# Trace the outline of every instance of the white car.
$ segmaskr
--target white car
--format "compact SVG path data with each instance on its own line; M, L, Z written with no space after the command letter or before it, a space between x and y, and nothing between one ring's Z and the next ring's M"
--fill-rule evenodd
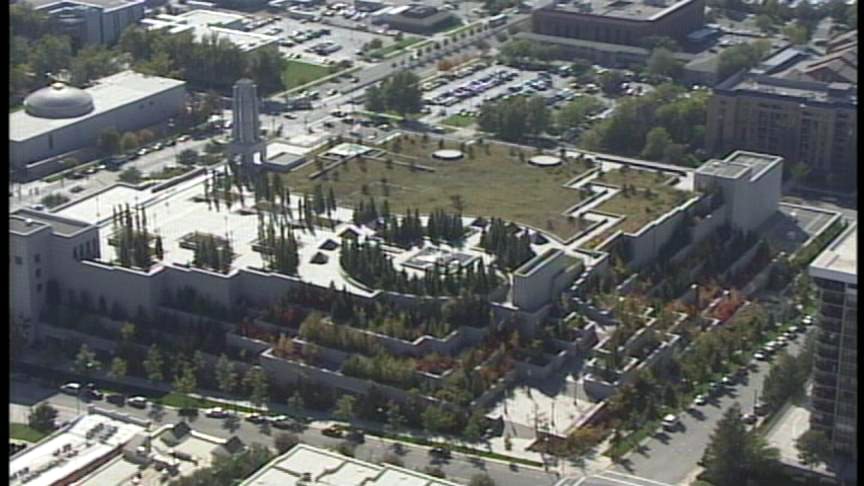
M79 395L80 391L81 391L81 387L80 383L74 382L70 382L65 384L60 387L60 391L66 394L75 396Z
M220 407L215 407L208 410L205 414L206 417L219 419L228 417L228 412Z
M760 351L755 353L754 354L754 358L759 361L768 361L769 357L766 353Z
M673 414L668 414L663 418L662 422L662 426L664 430L669 431L673 431L678 428L679 420L677 416Z
M146 398L142 396L133 396L128 399L126 403L130 406L143 409L147 407L148 402Z
M701 394L696 396L694 400L694 404L698 406L702 406L706 404L707 402L707 398L703 395Z

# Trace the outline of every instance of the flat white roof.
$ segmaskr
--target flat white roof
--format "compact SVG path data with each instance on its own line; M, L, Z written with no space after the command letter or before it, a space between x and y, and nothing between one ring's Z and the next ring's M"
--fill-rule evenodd
M31 486L50 486L64 479L93 462L111 453L119 446L123 445L145 429L140 426L98 414L89 414L81 417L65 430L41 442L10 460L10 484L12 486L26 485ZM86 434L101 423L103 430L89 439ZM104 436L106 427L116 427L116 431L108 437ZM39 475L25 483L22 480L37 471L42 471ZM29 474L19 474L24 468L29 468ZM55 451L62 451L65 446L66 450L55 456ZM17 472L18 476L15 480L11 479Z
M294 486L302 477L304 473L310 473L312 481L308 486L459 486L453 482L387 464L379 465L362 461L301 443L267 465L241 484L243 486Z
M149 30L155 30L168 29L168 33L175 34L191 30L198 41L214 36L220 39L225 39L245 51L251 51L267 45L275 44L279 39L273 36L216 26L197 22L202 19L193 19L193 22L179 16L172 16L162 15L155 19L145 18L140 21Z
M851 225L846 231L834 240L810 265L810 272L811 276L852 284L857 284L857 225Z
M245 17L240 15L208 10L195 9L178 15L175 17L186 21L191 25L215 25L213 24L224 25L231 24L236 22L243 21Z
M27 140L82 121L99 116L118 108L186 84L185 81L162 77L144 75L133 71L127 70L98 80L94 86L84 90L92 96L95 110L81 117L61 119L52 119L33 117L24 110L20 110L10 114L10 141L20 141Z

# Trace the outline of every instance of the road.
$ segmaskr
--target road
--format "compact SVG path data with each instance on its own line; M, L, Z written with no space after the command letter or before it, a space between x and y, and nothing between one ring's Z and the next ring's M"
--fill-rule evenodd
M616 466L611 470L620 473L633 474L669 484L683 484L698 467L697 463L701 458L716 425L726 410L736 402L740 404L744 413L752 412L756 398L762 387L771 363L760 362L756 371L751 371L745 379L722 396L709 399L706 405L695 409L681 415L682 430L672 433L660 432L642 444L644 446L625 457L622 465ZM802 333L787 347L787 351L793 355L798 353L807 336ZM812 327L807 332L814 331Z
M426 466L437 466L442 468L449 479L467 483L474 474L487 472L498 484L518 486L552 486L560 479L556 476L537 469L520 465L514 470L506 463L455 453L451 459L442 461L435 460L428 455L428 448L402 442L401 451L398 455L406 467L423 471ZM68 420L77 415L77 410L83 410L85 406L74 397L59 393L32 383L13 382L10 388L10 421L20 421L28 408L44 401L58 409L61 421ZM213 436L224 438L236 435L247 444L258 443L271 448L273 444L272 436L279 431L263 426L255 425L241 420L208 418L201 415L190 420L190 424L196 431ZM135 417L150 419L156 424L172 424L181 421L175 409L168 407L158 409L143 410L127 407L117 407L104 401L94 402L97 407L122 412ZM392 442L367 435L365 443L357 446L355 456L359 459L380 463L384 457L397 451ZM306 430L298 434L302 442L319 447L337 447L343 440L323 436L320 431L328 426L330 422L313 422Z

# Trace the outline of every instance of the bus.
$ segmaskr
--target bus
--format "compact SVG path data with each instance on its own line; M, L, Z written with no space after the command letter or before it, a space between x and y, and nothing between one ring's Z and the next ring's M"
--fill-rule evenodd
M506 24L508 18L506 14L501 14L490 18L487 24L491 27L498 27Z

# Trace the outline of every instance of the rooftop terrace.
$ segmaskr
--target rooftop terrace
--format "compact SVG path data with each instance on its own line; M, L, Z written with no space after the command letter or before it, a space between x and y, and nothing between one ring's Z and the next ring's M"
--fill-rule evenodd
M706 175L735 179L742 177L749 172L749 180L755 180L774 165L782 162L782 158L777 156L744 151L736 151L721 160L715 159L702 165L696 172Z
M857 284L857 225L853 225L842 234L821 254L811 264L811 274L817 277L840 281L852 284Z

